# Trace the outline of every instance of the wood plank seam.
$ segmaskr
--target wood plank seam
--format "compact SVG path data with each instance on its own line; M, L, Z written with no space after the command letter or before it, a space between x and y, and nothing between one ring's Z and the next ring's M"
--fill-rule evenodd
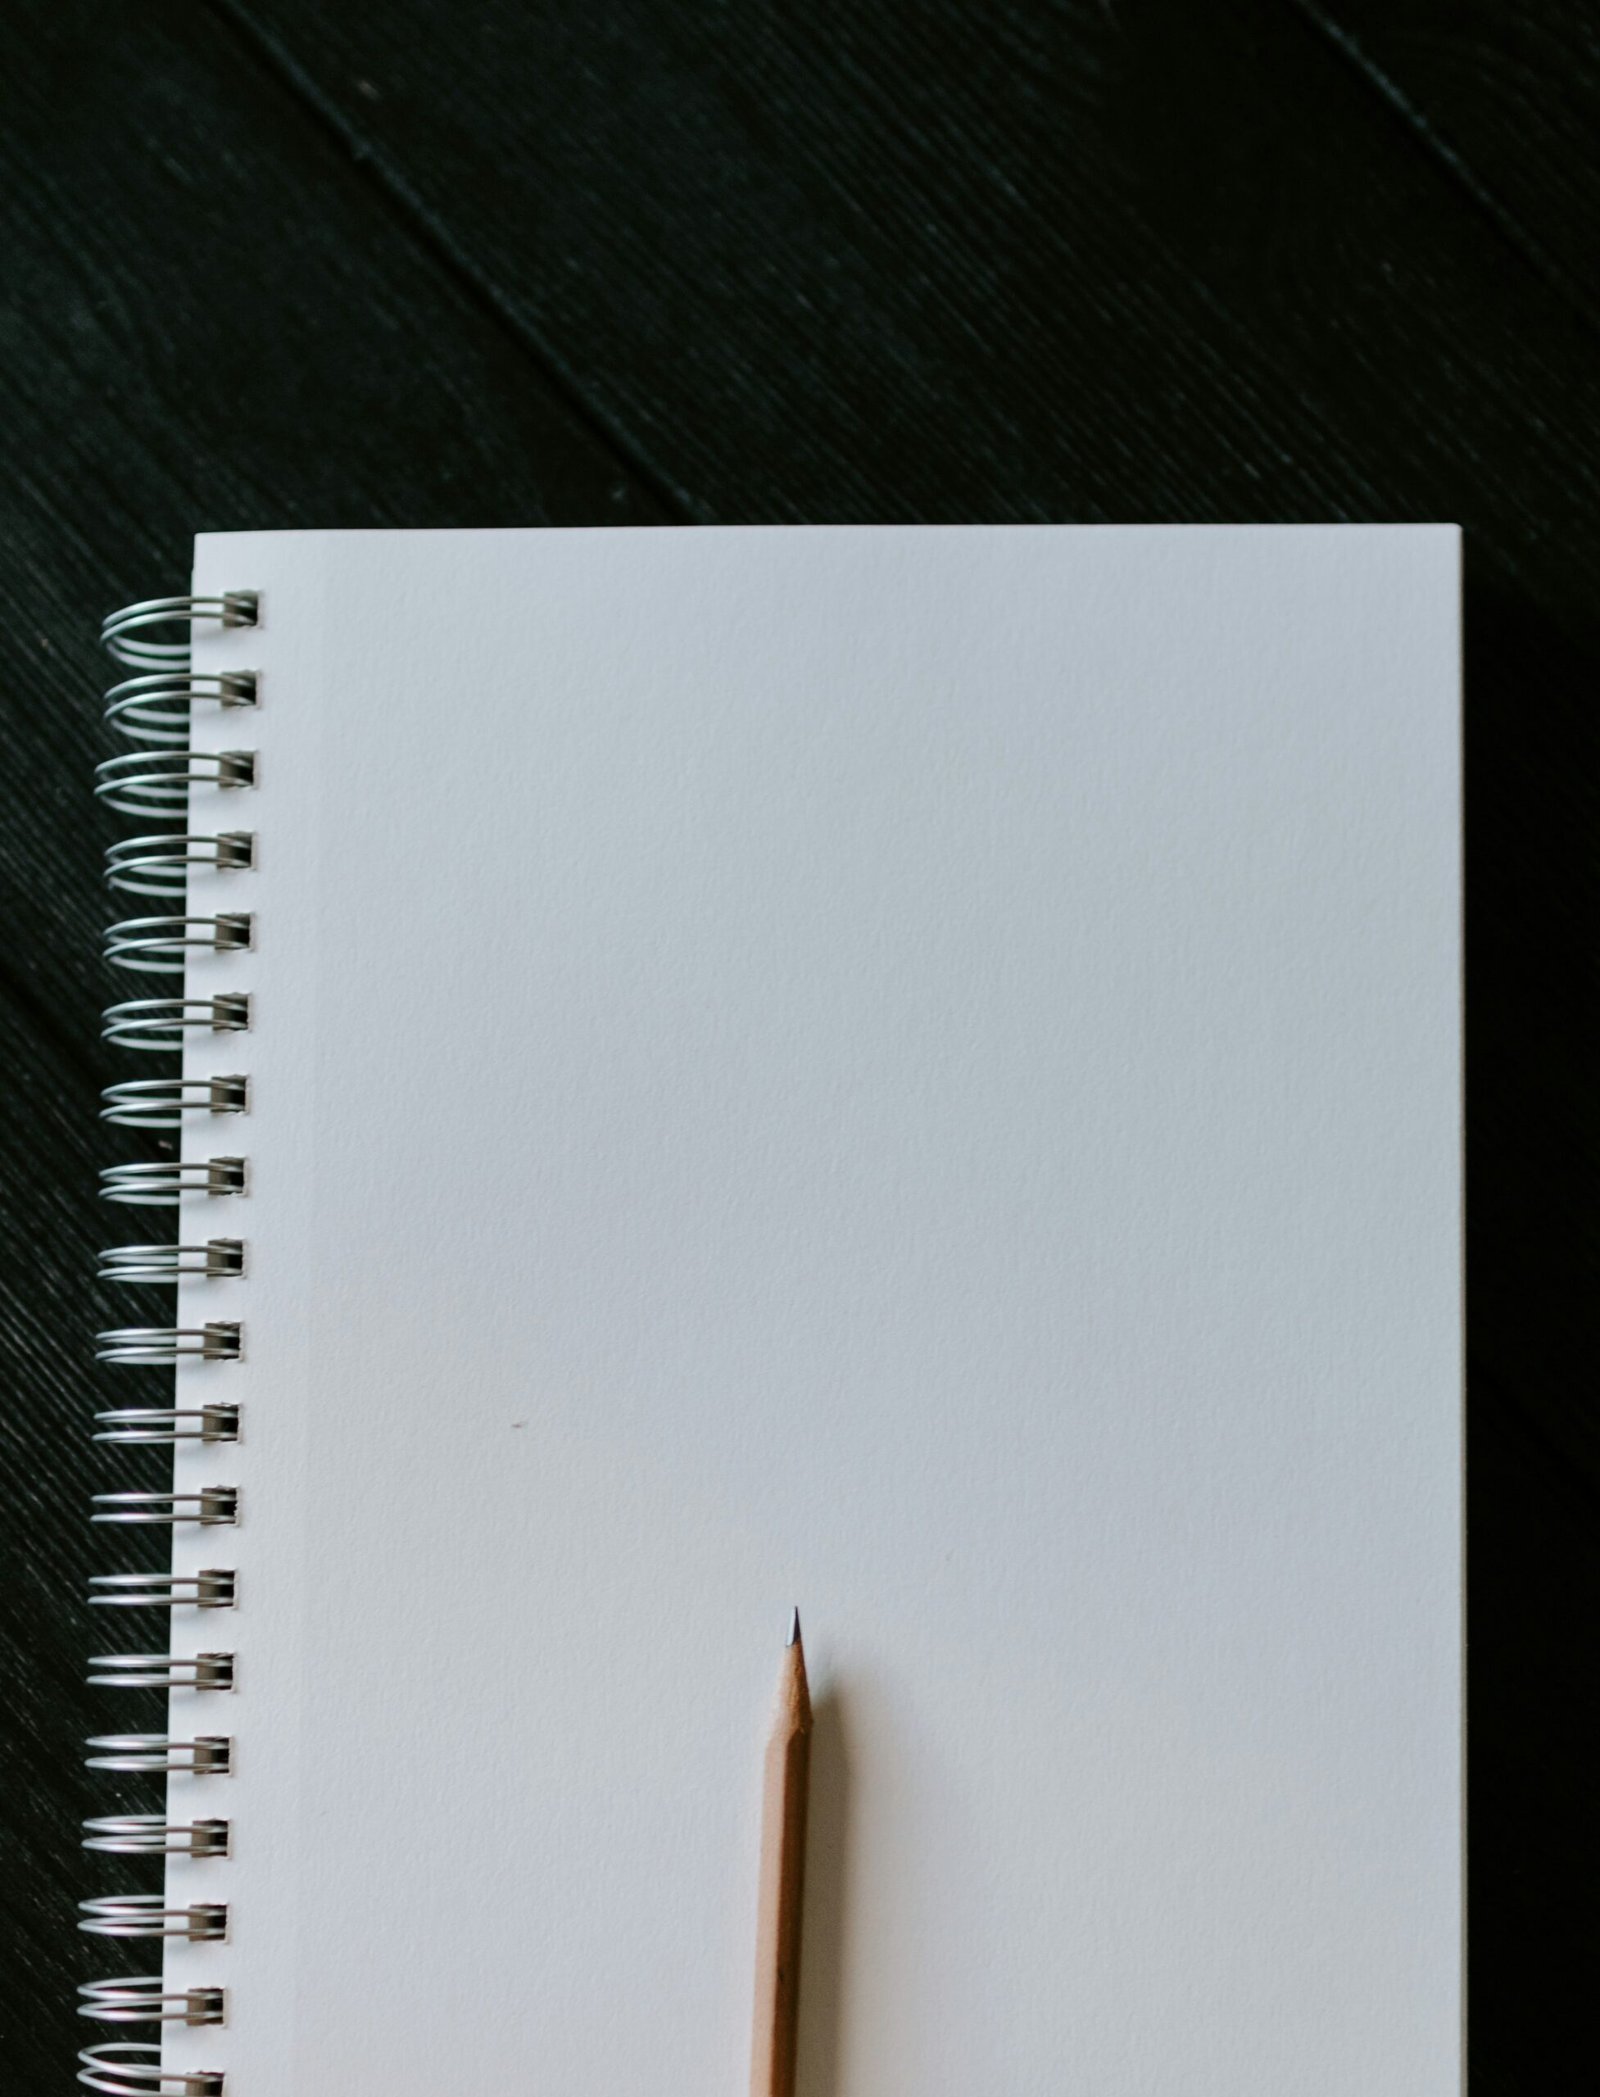
M714 521L688 490L672 481L663 468L646 454L633 437L591 401L571 366L461 250L449 231L390 160L358 132L286 49L256 22L239 0L209 0L211 14L231 33L236 45L269 71L348 152L381 195L394 221L444 269L467 297L535 363L543 379L588 432L649 497L682 522Z
M1500 235L1588 325L1600 324L1600 311L1523 222L1494 193L1430 119L1426 111L1368 54L1359 41L1311 0L1288 0L1288 5L1365 82L1396 117L1407 134L1489 220Z

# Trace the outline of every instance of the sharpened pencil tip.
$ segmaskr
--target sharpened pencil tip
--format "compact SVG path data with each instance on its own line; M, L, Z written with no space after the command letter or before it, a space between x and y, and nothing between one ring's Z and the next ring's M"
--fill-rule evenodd
M793 1610L790 1632L787 1644L792 1647L801 1643L801 1628L798 1608L796 1605Z

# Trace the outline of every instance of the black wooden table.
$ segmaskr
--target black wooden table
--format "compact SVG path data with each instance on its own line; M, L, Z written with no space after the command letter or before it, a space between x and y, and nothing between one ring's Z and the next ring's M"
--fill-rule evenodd
M1600 303L1592 268L1600 204L1600 13L1569 0L858 0L854 3L361 0L12 0L0 13L0 576L5 769L0 1015L7 1092L0 1141L3 1319L3 2055L9 2088L71 2087L75 1982L107 1961L73 1930L75 1902L107 1878L76 1846L81 1816L112 1807L80 1767L82 1734L160 1720L83 1686L83 1656L108 1640L84 1606L88 1493L110 1476L86 1435L101 1389L87 1359L96 1301L99 1029L102 825L86 784L102 745L95 620L119 601L182 587L196 527L886 520L1456 519L1469 527L1467 652L1474 2023L1476 2097L1581 2088L1592 2072L1593 1910L1551 1920L1595 1864L1596 1423L1593 1037Z

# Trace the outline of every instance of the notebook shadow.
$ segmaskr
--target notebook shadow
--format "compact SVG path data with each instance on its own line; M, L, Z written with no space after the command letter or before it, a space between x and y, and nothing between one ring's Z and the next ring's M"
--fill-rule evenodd
M844 2086L844 2000L849 1958L848 1930L851 1817L849 1740L843 1700L837 1686L830 1684L814 1702L810 1769L796 2097L840 2097Z

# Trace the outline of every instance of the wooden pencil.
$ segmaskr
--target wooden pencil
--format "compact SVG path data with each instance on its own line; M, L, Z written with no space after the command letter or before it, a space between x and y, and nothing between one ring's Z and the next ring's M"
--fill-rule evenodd
M766 1753L758 1921L751 2097L792 2097L795 2091L802 1909L812 1716L798 1613L796 1609L781 1674L777 1710Z

